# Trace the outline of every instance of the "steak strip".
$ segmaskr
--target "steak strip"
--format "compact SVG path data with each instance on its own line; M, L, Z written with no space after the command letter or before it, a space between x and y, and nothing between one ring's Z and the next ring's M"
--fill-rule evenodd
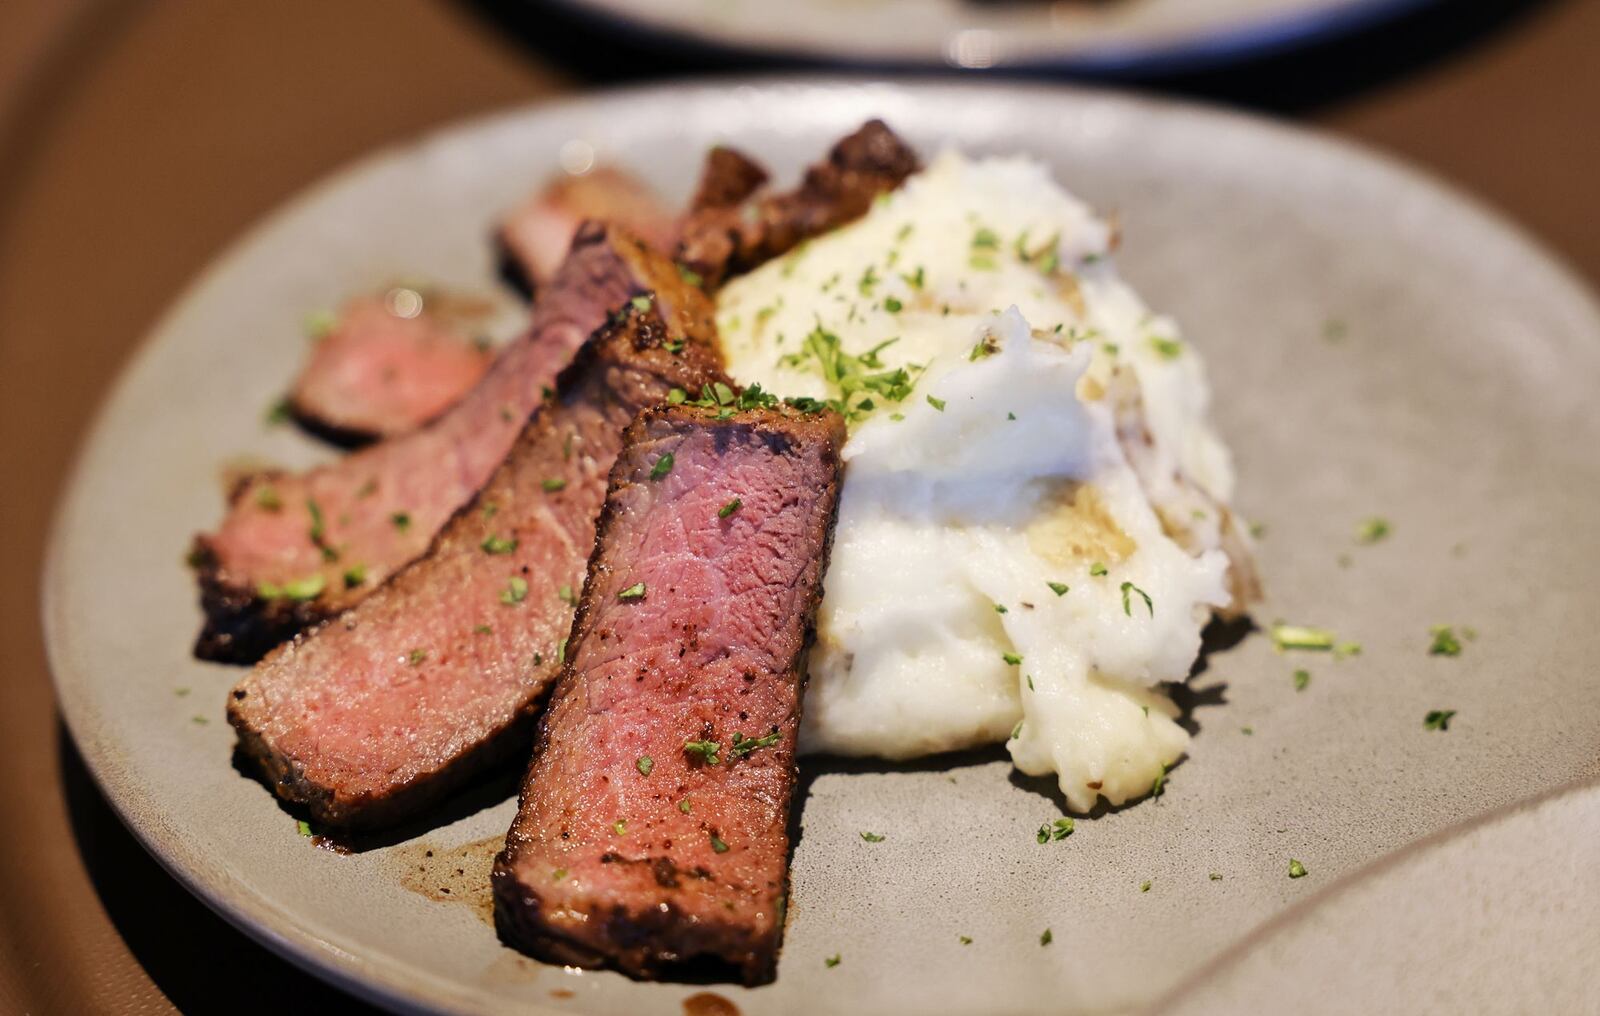
M788 818L796 774L794 757L804 679L802 657L812 633L837 502L845 427L837 414L761 408L718 419L719 411L680 406L648 411L628 429L626 445L615 465L565 665L543 720L517 814L493 871L497 926L507 941L551 962L614 967L638 978L662 977L684 964L730 965L747 984L773 978L787 895Z
M300 474L268 473L248 479L235 490L219 531L196 537L195 552L206 622L194 650L200 658L248 663L288 637L359 602L399 568L422 554L446 520L481 487L505 456L528 417L583 341L629 298L653 290L675 292L685 289L672 266L617 230L590 225L580 231L558 277L535 308L529 333L514 342L467 397L429 426Z
M355 608L274 651L232 689L228 712L242 748L280 797L304 805L318 823L352 830L390 824L428 806L485 768L528 751L534 710L559 666L612 463L621 447L623 430L641 408L663 401L673 387L697 390L721 378L707 299L672 275L675 289L627 306L626 313L599 331L560 379L558 394L536 412L484 489L453 517L425 557L401 571Z

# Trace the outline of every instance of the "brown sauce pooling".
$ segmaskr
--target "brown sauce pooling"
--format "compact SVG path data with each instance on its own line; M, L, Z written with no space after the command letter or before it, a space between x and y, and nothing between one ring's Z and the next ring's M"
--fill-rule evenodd
M741 1016L740 1011L734 1003L724 997L712 992L700 992L686 998L683 1002L684 1016Z
M402 845L391 852L389 858L403 887L433 901L462 904L471 907L480 919L493 926L493 901L490 874L494 856L504 844L504 836L491 836L483 839L456 846L442 847L425 840Z

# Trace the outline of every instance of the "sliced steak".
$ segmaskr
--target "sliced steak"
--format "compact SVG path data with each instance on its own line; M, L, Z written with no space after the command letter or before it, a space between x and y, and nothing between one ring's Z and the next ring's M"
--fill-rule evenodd
M700 189L700 198L682 226L677 258L714 288L731 275L740 274L790 250L798 243L862 216L878 196L893 190L920 167L915 152L881 121L873 119L835 145L824 162L809 167L798 189L780 194L755 195L749 202L735 196L743 186L747 198L754 190L749 161L736 153L723 157L723 164L710 163Z
M440 416L476 385L494 361L494 350L474 334L473 323L481 323L490 313L486 304L433 291L398 286L386 292L349 300L325 335L319 336L289 395L289 410L304 428L338 444L355 445L412 431Z
M643 298L594 337L560 379L559 392L536 412L486 486L444 528L426 557L407 567L343 616L275 650L232 690L228 711L245 756L255 761L278 796L305 805L318 823L352 829L390 824L432 803L487 766L528 751L534 708L559 667L612 464L622 445L624 429L641 408L661 402L675 386L694 391L721 377L708 301L694 291L675 295L671 318Z
M615 467L565 665L544 717L517 815L493 870L497 924L506 940L552 962L612 966L637 977L657 977L684 963L730 964L748 984L773 978L787 894L788 816L796 775L794 758L803 682L802 655L811 637L836 507L844 429L839 416L764 408L718 420L717 412L680 406L650 411L633 424Z
M566 264L536 307L529 332L509 346L470 394L429 426L301 474L261 474L237 486L218 531L197 537L195 552L206 622L195 647L197 657L247 663L299 630L357 603L400 567L422 554L446 520L477 491L504 457L528 417L586 337L632 296L659 290L670 314L681 308L688 288L668 261L615 229L596 226L580 231Z
M601 221L621 227L662 252L669 251L676 238L675 218L646 184L620 169L602 166L576 176L563 174L550 180L504 218L496 235L505 279L527 295L552 281L579 226L586 221Z

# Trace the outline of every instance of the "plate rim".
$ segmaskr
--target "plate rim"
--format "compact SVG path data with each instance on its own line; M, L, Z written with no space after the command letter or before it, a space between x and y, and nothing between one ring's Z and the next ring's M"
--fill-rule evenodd
M1111 81L1214 70L1339 39L1439 4L1444 0L1359 0L1343 5L1334 0L1316 0L1312 10L1264 15L1230 22L1209 33L1192 33L1167 40L1139 41L1092 48L1067 47L1053 53L1027 54L981 67L968 67L951 61L944 52L922 52L915 55L882 51L846 55L825 49L821 43L802 40L771 42L719 32L704 32L658 17L642 23L603 0L531 0L557 9L569 17L653 50L676 49L693 56L724 60L757 58L844 71L872 68L902 72L956 71L971 74L1019 72L1066 73Z
M92 449L106 441L110 413L188 306L277 223L381 166L422 150L448 146L507 122L561 113L581 106L589 109L653 101L663 96L692 100L746 88L761 101L782 100L786 93L869 85L921 102L966 93L1008 92L1031 103L1101 106L1125 115L1198 117L1222 129L1301 149L1383 174L1394 187L1431 196L1505 240L1526 268L1543 272L1555 290L1563 293L1600 339L1600 297L1565 259L1500 211L1426 169L1352 139L1209 103L1160 97L1123 89L1010 82L995 79L920 77L885 82L855 74L777 74L698 78L579 92L553 101L514 104L455 119L383 145L331 169L268 209L213 255L174 295L124 358L81 435L54 504L45 545L39 601L47 660L60 714L89 774L126 828L163 869L195 897L249 937L304 970L360 998L406 1013L463 1013L492 997L433 974L421 973L395 960L373 960L318 937L267 897L233 886L208 862L162 822L134 818L142 809L149 816L156 802L135 784L115 778L115 748L94 735L87 675L74 670L72 655L59 634L66 623L64 563L67 525L83 489ZM1259 931L1305 909L1302 904L1268 918L1240 940L1255 940ZM535 1001L519 1006L520 1011L552 1014L566 1012ZM1191 975L1197 979L1233 953L1231 946ZM1521 801L1474 818L1478 822L1527 805ZM1371 862L1380 866L1413 844Z

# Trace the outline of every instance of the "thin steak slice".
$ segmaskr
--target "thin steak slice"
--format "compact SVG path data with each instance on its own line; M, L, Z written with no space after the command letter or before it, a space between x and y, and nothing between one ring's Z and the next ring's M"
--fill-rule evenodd
M345 614L277 649L241 680L231 693L228 712L245 756L255 761L278 796L305 805L318 823L351 829L389 824L424 808L486 767L528 751L534 709L559 666L611 468L629 421L644 407L661 402L674 387L695 391L721 377L708 300L688 289L673 296L674 316L664 319L656 302L641 298L594 337L560 379L558 393L538 410L483 490L448 523L429 552Z
M502 274L518 289L529 295L552 281L578 227L587 220L601 221L621 227L661 251L669 252L676 238L675 219L651 188L634 176L614 167L598 166L580 175L563 174L550 180L504 217L494 239L501 252Z
M873 119L835 145L824 162L809 167L798 189L778 194L758 194L760 169L743 157L724 149L722 165L709 161L696 204L682 225L677 258L714 288L731 275L738 275L790 250L804 240L862 216L878 196L893 190L920 167L916 153L881 121Z
M249 663L295 632L356 604L401 566L423 554L444 522L481 487L505 456L527 418L586 337L632 297L652 290L662 292L669 314L681 306L678 294L688 291L671 263L615 229L595 225L580 231L565 265L534 310L530 331L507 348L472 392L433 424L301 474L271 473L253 477L235 489L226 516L217 532L198 536L194 545L206 622L195 647L197 657Z
M646 413L629 428L626 446L615 466L565 666L543 720L515 819L493 871L497 924L506 940L550 961L588 966L611 965L635 977L659 977L684 963L731 965L748 984L773 978L787 894L788 821L803 681L802 655L812 635L837 501L844 426L838 415L761 408L718 420L714 411L675 406Z
M357 297L347 302L327 332L318 337L289 394L289 410L304 428L338 444L355 445L412 431L440 416L478 383L495 359L492 347L475 335L473 326L486 320L490 309L484 302L399 285L385 292Z

